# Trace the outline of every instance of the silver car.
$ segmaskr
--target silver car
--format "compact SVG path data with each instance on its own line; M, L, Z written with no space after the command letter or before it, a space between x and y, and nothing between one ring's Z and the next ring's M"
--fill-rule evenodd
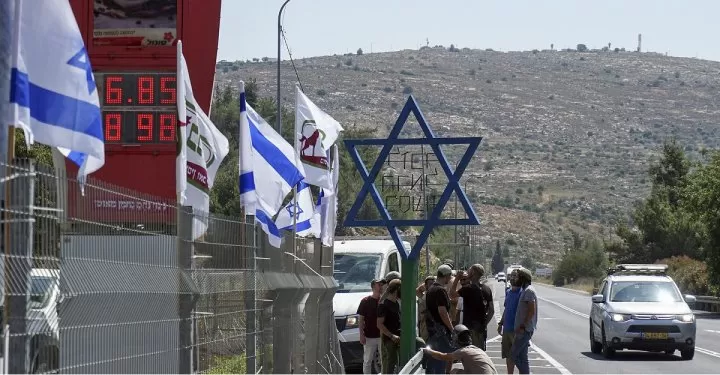
M683 360L691 360L694 356L696 329L696 319L687 303L695 303L695 297L690 295L683 296L674 281L665 274L667 265L621 265L609 270L607 276L597 294L593 295L590 319L590 339L591 351L596 354L602 353L606 358L614 355L616 350L628 349L661 352L671 355L679 349Z

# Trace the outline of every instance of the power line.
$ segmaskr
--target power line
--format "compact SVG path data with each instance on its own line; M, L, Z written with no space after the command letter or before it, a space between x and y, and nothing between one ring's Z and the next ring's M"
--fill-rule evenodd
M283 40L289 55L290 61L296 75L297 80L300 86L301 91L304 93L304 89L302 83L300 79L299 74L293 59L292 55L286 36L284 27L282 27L281 30ZM284 16L283 19L284 21Z

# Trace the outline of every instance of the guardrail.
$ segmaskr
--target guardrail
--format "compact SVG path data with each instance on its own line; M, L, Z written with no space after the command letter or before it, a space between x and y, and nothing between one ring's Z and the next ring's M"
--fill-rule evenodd
M710 296L696 296L696 301L694 305L696 310L702 310L712 312L720 312L720 297Z
M420 372L423 358L424 354L422 348L413 356L399 372L398 374L415 374Z

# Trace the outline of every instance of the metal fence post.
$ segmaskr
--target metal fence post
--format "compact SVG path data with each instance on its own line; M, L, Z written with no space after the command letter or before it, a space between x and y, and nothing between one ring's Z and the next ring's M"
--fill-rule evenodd
M193 211L191 206L183 206L179 208L177 238L178 236L178 275L179 291L178 302L179 328L178 373L184 374L188 374L192 373L192 361L193 347L192 343L193 329L192 319L193 299L194 288L190 288L188 283L193 281L189 274L192 270L193 248L192 238L193 228Z
M255 233L254 216L248 215L245 218L244 230L245 228L245 249L249 251L248 246L252 247L252 260L246 264L246 269L252 266L252 289L248 288L245 292L246 328L246 341L245 345L246 349L246 372L254 375L257 371L257 321L256 317L257 291L257 275L258 271L257 262L257 248L255 238Z
M12 220L10 227L10 246L6 250L6 274L10 280L6 284L7 291L9 332L10 336L7 361L9 373L26 373L30 372L29 343L27 335L27 312L30 294L30 272L32 268L33 232L34 219L33 214L33 207L35 175L34 161L25 159L18 163L23 168L11 170L17 176L11 180L9 188L11 196L7 205L7 211L12 211L12 215L6 215L5 220Z

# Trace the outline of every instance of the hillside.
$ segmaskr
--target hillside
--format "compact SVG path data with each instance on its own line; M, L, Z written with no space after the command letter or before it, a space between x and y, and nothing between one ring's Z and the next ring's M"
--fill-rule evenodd
M500 52L463 49L451 51L437 47L386 53L317 57L294 61L304 89L312 100L345 125L378 126L385 131L392 126L409 92L416 98L433 129L441 136L484 136L483 141L473 163L465 174L469 181L467 188L482 222L480 232L484 249L493 250L496 238L508 246L533 253L536 260L552 263L572 239L572 232L591 232L601 238L609 238L616 220L625 220L634 202L646 195L650 186L645 172L666 138L675 137L692 157L706 148L718 148L720 144L720 63L695 59L667 57L658 54L626 52L566 52L562 51ZM218 63L217 84L221 87L234 84L239 80L257 79L260 96L275 97L275 64L268 62L223 62ZM293 106L296 77L291 65L283 61L283 104Z

